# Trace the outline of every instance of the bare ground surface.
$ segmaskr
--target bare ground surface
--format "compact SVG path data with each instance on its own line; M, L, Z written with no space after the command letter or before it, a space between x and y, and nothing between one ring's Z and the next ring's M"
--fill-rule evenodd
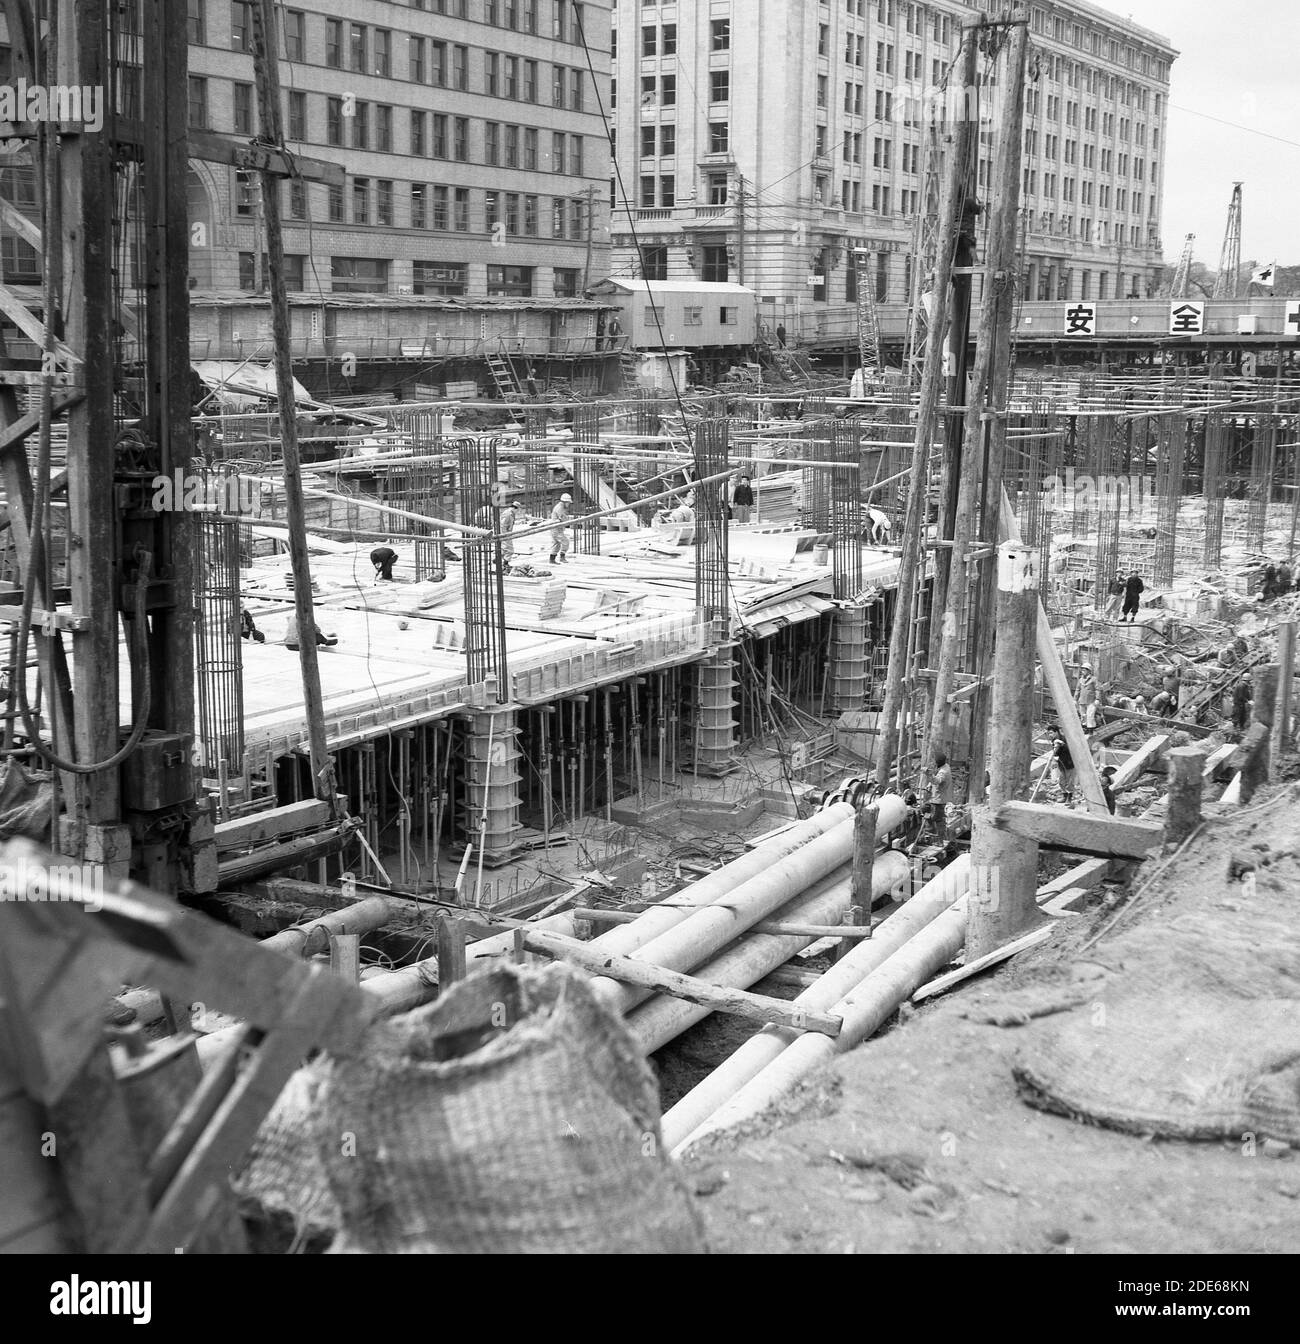
M1116 977L1141 976L1142 965L1124 963L1122 931L1156 929L1192 912L1228 919L1300 917L1300 798L1289 788L1260 796L1260 805L1214 822L1147 887L1128 909L1101 905L1061 921L1056 936L998 971L904 1015L907 1019L806 1080L801 1089L746 1130L713 1139L686 1158L714 1252L1168 1253L1293 1252L1300 1248L1300 1154L1280 1144L1234 1138L1207 1142L1161 1140L1114 1131L1034 1109L1021 1100L1012 1072L1016 1054L1057 1020L1053 1014L1013 1027L980 1024L963 1015L990 1004L1056 997L1084 1012L1097 987ZM719 1057L718 1034L736 1031L706 1023L658 1058L667 1107L707 1056ZM1229 856L1246 850L1268 860L1252 890L1226 877ZM1083 945L1124 910L1117 927L1081 954ZM1294 996L1300 967L1282 968Z

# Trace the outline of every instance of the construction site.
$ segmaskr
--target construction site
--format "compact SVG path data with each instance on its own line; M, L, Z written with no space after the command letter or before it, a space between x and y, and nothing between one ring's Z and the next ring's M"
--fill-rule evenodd
M1296 633L1300 610L1300 305L1225 283L1208 300L1220 339L1186 328L1188 247L1142 351L1118 316L1070 336L1072 301L1034 304L1067 334L1036 346L1018 287L1022 129L1032 41L1022 7L969 19L957 58L1004 90L994 134L967 118L928 127L935 162L912 267L919 300L892 318L861 279L851 376L755 328L754 343L689 375L682 351L637 361L607 325L611 296L566 301L566 351L548 364L484 343L445 355L440 387L318 401L297 378L278 204L283 178L329 172L285 148L272 0L250 6L262 123L254 143L204 148L261 180L272 358L195 363L186 262L185 18L146 0L139 110L90 137L31 124L22 153L41 184L40 225L0 198L0 220L44 257L40 291L0 288L5 716L0 877L0 1248L12 1253L1157 1252L1294 1250L1300 1111ZM117 6L7 0L9 43L36 82L115 86ZM981 135L992 135L993 178L976 200L970 168ZM1229 210L1224 272L1240 270L1241 184Z

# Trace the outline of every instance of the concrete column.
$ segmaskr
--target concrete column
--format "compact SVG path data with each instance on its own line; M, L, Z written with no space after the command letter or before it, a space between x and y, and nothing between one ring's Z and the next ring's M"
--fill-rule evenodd
M867 648L867 612L864 608L843 609L835 614L831 648L830 688L831 692L831 712L835 714L863 709L865 699L868 669Z
M725 775L735 768L736 728L734 713L736 703L732 645L725 645L709 653L697 666L698 704L698 745L693 755L698 774Z
M520 829L519 761L518 730L515 710L507 706L471 712L466 734L465 785L465 809L460 819L459 829L464 843L475 845L475 860L481 852L486 863L506 862L513 856L515 839Z

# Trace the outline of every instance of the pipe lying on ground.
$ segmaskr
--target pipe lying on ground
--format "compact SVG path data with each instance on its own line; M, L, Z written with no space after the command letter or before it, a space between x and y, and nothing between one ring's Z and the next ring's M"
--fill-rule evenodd
M843 1019L842 1029L834 1041L819 1035L800 1035L705 1122L672 1150L677 1156L709 1134L728 1129L763 1112L776 1100L836 1053L847 1051L875 1032L919 986L929 980L954 959L964 944L967 924L967 901L965 897L941 914L867 976L859 986L833 1006L830 1013Z
M672 896L669 903L653 907L632 924L612 929L591 942L609 953L625 955L688 918L693 910L729 893L734 887L770 866L775 859L792 854L841 822L852 810L841 805L822 811L773 837L755 849ZM378 1015L390 1015L409 1010L433 999L437 991L435 956L363 982L363 992L377 1001ZM475 941L465 953L469 973L513 952L513 931ZM561 914L528 923L530 928L574 937L577 926L572 914Z
M730 892L726 897L692 913L688 918L636 950L637 958L671 970L690 971L817 881L853 858L854 809L844 803L825 810L842 819L831 829ZM878 832L883 833L896 828L906 819L909 810L898 795L886 795L879 802ZM625 1013L650 997L646 991L619 985L619 1001ZM613 931L611 936L637 928L634 924Z
M754 934L694 971L695 976L715 984L747 989L818 939L802 935ZM628 1026L641 1049L649 1055L709 1014L708 1010L677 1000L658 997L637 1007L627 1018ZM852 876L838 869L780 912L791 921L830 921L850 908ZM908 880L908 861L896 851L877 855L872 874L874 895L882 895Z
M304 957L328 950L330 935L371 932L384 926L391 918L392 910L386 899L380 896L372 896L344 909L328 913L308 923L288 928L262 941L261 946Z
M969 885L970 856L963 854L934 878L903 907L880 923L873 939L854 948L812 986L796 997L793 1003L824 1010L840 1000L963 896ZM673 1152L747 1084L769 1066L797 1039L797 1032L767 1028L750 1039L663 1115L662 1126L665 1145Z

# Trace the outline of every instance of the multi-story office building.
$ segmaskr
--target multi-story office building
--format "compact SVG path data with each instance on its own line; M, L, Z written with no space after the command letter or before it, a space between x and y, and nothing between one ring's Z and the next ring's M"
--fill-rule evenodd
M600 108L609 93L610 0L313 0L300 6L278 6L285 137L296 155L341 163L347 172L344 187L286 181L283 198L286 266L290 289L329 294L382 294L461 298L570 298L608 273L607 185L610 173L609 143ZM258 291L265 285L257 184L235 168L194 160L190 177L191 283L199 291ZM189 0L190 125L245 139L257 134L251 5L240 0Z
M867 275L880 302L911 300L913 263L929 171L943 152L926 153L928 114L959 45L962 26L1007 9L988 0L615 0L615 180L612 191L612 274L658 279L740 282L757 291L764 322L811 343L845 343L852 338L858 281ZM1022 212L1026 298L1102 298L1149 293L1161 271L1161 212L1169 69L1177 53L1165 39L1083 0L1040 2L1029 6L1032 61L1026 101ZM981 88L979 111L987 114L974 167L977 195L989 190L998 91L995 77ZM963 106L961 91L946 91L948 106Z

